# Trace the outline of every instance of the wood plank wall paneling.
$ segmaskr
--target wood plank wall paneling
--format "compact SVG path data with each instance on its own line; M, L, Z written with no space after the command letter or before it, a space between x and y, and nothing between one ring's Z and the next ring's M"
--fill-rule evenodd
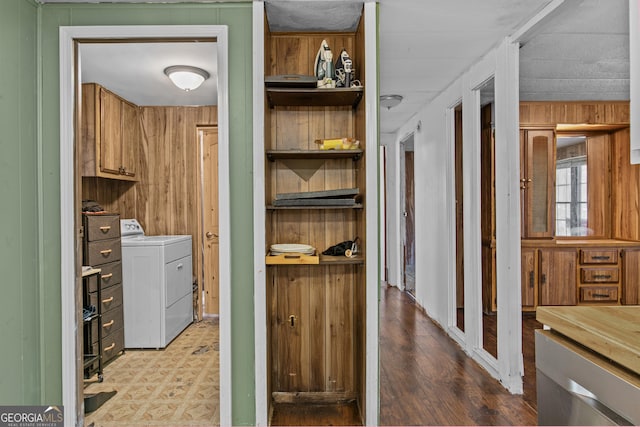
M192 234L193 253L196 253L198 230L198 193L200 188L197 165L199 157L197 134L197 126L213 125L217 124L217 106L204 106L202 107L141 107L142 135L139 156L140 181L136 183L100 178L83 178L82 198L98 201L105 210L120 213L121 218L135 218L139 220L148 235L176 234ZM193 257L194 263L197 257Z
M612 210L612 237L621 239L640 240L640 215L639 211L640 199L640 165L630 165L630 148L629 143L630 131L628 128L611 133L612 151L612 194L611 198Z
M602 134L587 137L587 176L588 183L587 188L588 196L588 227L592 230L594 236L606 238L611 235L611 182L610 178L611 174L611 162L610 157L611 151L610 139L608 134Z
M542 126L555 125L559 123L574 124L630 124L629 101L603 101L583 102L577 101L575 102L520 102L520 126Z

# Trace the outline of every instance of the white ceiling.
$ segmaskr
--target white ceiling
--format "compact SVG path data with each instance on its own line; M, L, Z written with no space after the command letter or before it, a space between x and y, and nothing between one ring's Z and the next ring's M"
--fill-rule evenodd
M81 79L83 83L98 83L117 94L139 106L201 105L217 105L217 43L207 42L177 42L175 43L80 43ZM186 92L173 85L164 73L164 69L173 65L186 65L198 67L208 72L210 76L198 89Z
M398 94L404 97L403 102L390 110L382 109L380 115L380 129L382 133L393 133L505 37L512 34L553 0L379 0L380 94ZM520 100L568 100L629 99L628 0L564 0L561 6L528 33L520 52ZM212 104L211 100L186 99L169 86L158 89L141 87L147 82L169 84L162 72L165 66L178 64L202 66L215 77L215 72L207 68L216 66L203 61L216 56L198 50L198 46L185 46L171 53L159 50L148 55L140 50L127 56L124 52L101 52L95 57L101 64L94 67L88 56L83 56L83 74L113 71L115 80L107 86L124 97L142 105L167 105L171 101L187 105ZM271 25L276 24L276 16L285 17L278 24L284 27L307 26L311 21L322 22L329 29L335 25L348 26L353 12L361 7L362 1L338 0L266 0ZM81 0L40 0L44 2L88 2ZM214 97L213 89L202 86L202 92ZM109 0L109 2L140 2L135 0Z

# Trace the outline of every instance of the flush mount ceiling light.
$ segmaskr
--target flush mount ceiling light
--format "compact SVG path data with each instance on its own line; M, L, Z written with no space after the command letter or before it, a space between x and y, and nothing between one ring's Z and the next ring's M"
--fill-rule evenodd
M173 83L179 88L185 91L189 91L197 89L204 81L210 77L209 73L202 69L191 66L177 65L168 67L163 71Z
M392 95L381 95L380 98L380 106L387 108L389 110L394 107L398 105L403 100L403 96L394 94Z

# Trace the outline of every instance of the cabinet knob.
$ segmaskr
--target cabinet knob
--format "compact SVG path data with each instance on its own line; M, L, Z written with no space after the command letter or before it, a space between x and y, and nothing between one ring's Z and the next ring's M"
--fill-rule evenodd
M218 237L218 235L209 231L205 233L207 238Z

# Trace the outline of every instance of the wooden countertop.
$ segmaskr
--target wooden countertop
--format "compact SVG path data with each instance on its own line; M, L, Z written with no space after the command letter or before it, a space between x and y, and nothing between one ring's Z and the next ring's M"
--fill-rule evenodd
M629 369L637 374L640 374L640 306L538 306L536 319L556 332L571 339L605 357Z

